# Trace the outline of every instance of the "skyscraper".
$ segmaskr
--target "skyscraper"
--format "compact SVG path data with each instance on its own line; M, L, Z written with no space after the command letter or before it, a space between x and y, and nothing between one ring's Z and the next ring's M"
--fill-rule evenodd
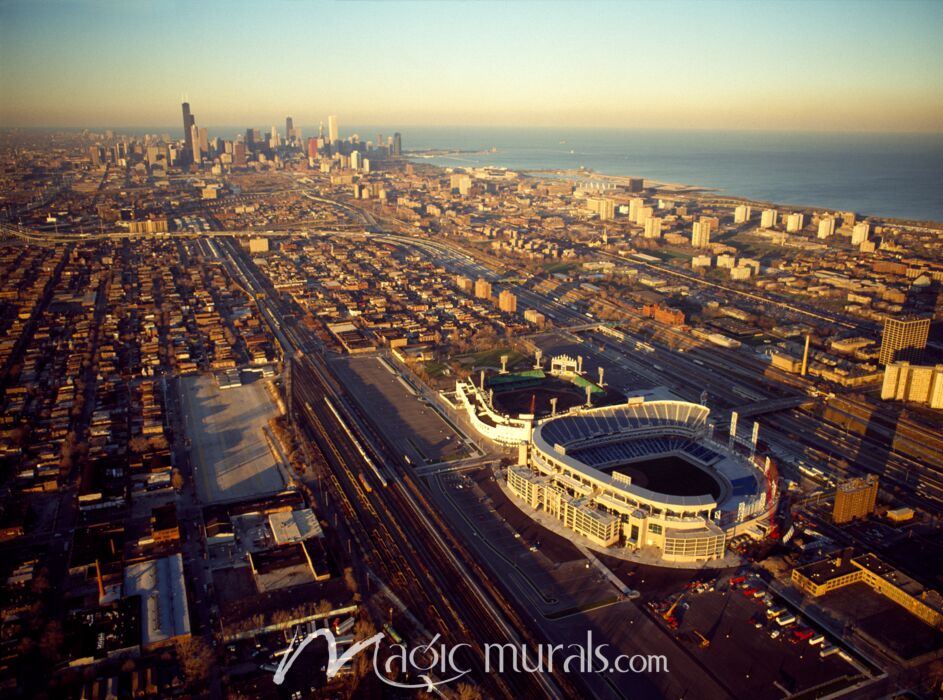
M928 338L931 319L927 317L912 317L896 319L889 316L885 318L879 360L880 365L887 365L893 362L904 360L912 362L919 362L923 351L926 347Z
M400 132L396 132L393 136L393 141L392 156L402 156L402 140Z
M328 122L329 142L332 146L339 138L338 131L337 117L333 115L328 117Z
M246 165L246 145L242 142L236 142L233 146L233 165L236 166L241 167Z
M189 132L190 136L189 142L191 145L190 155L192 159L191 162L198 164L202 161L200 145L200 136L198 127L194 124L192 124Z
M293 120L291 116L286 116L285 138L285 142L290 145L293 143L294 133Z
M185 143L186 148L184 149L185 157L189 158L192 154L193 149L192 134L192 128L195 123L195 118L190 111L190 106L188 102L182 102L183 127Z

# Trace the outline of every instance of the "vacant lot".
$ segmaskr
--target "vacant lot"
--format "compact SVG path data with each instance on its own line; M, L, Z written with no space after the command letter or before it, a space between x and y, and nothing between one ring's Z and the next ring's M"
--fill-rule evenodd
M195 478L201 501L206 504L234 501L278 492L286 485L281 470L264 435L263 428L276 411L262 381L220 391L213 376L188 376L181 381L182 403L184 409L188 436L191 442L190 455L195 471Z

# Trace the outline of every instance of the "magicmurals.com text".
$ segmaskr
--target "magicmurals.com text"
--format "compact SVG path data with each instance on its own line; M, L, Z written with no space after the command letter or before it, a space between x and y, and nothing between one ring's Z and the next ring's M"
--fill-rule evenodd
M388 645L385 660L381 662L379 656L382 641L386 635L381 633L355 643L339 657L333 633L328 629L320 629L309 634L296 646L297 634L275 671L275 684L281 684L290 668L307 644L321 636L327 640L329 660L326 669L327 678L331 679L359 653L373 645L373 668L377 677L386 684L401 688L432 688L456 681L471 672L456 658L461 649L471 647L464 643L449 646L441 642L438 633L429 643L409 648L403 644ZM621 654L609 657L610 643L594 644L592 631L587 631L585 644L541 644L533 651L525 645L509 643L487 643L483 645L485 673L552 673L556 671L567 673L629 673L644 674L669 672L667 657L663 655ZM401 683L390 679L400 673L416 675L422 683Z

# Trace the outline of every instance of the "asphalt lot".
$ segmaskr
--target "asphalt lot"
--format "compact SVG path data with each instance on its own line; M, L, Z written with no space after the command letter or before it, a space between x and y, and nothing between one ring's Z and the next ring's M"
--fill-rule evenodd
M346 356L332 361L332 367L379 430L396 449L398 453L409 456L413 464L435 463L459 458L468 454L460 438L435 410L409 391L398 374L392 374L376 356Z
M263 433L263 427L277 411L261 380L243 386L220 391L212 374L186 377L181 380L181 401L185 415L186 431L191 443L190 450L199 497L203 504L229 502L278 492L284 488L285 479Z

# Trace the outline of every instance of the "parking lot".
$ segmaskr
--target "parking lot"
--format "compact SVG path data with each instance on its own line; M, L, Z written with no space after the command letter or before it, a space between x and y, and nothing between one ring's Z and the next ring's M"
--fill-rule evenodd
M682 651L704 666L734 696L754 699L775 698L835 683L844 685L861 672L839 646L822 656L823 649L835 646L835 640L773 596L757 597L767 592L759 578L736 576L732 587L730 575L722 575L701 589L683 587L670 596L650 602L650 615L673 632ZM767 611L785 609L776 616Z
M365 413L400 454L408 456L413 464L433 463L458 459L469 454L460 438L433 408L408 388L398 373L393 372L375 356L349 356L332 361L332 368L352 393Z

